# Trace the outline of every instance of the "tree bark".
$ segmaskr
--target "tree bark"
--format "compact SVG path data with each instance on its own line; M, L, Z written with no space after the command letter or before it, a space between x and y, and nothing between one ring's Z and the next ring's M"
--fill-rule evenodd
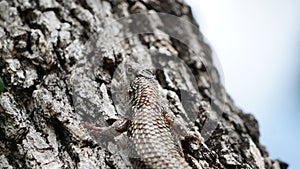
M127 69L156 68L156 76L162 88L160 89L168 99L172 112L193 130L201 133L202 141L198 147L190 140L180 139L185 158L193 168L288 168L286 163L270 159L266 150L259 142L258 124L253 115L243 113L234 103L226 93L222 85L219 74L214 65L211 48L205 42L192 15L189 7L181 0L168 0L164 1L152 0L137 1L109 0L12 0L2 1L0 3L0 32L1 76L5 84L5 90L0 96L0 168L131 168L126 151L126 132L114 137L112 132L105 138L98 129L109 125L126 114L130 102L127 95L130 81L134 73Z

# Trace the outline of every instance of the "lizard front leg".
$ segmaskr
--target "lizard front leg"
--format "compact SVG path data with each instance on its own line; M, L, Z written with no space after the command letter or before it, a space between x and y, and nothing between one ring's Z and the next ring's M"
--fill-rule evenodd
M81 123L85 128L90 129L92 134L94 134L98 136L109 137L113 138L128 130L131 122L129 119L123 117L118 119L111 125L106 127L97 127L92 124L91 124L87 122L83 122Z
M183 120L184 119L175 116L173 112L166 110L164 111L163 112L163 116L166 121L174 131L177 134L184 137L186 139L192 139L199 140L199 142L201 138L200 134L194 131L192 131L188 128L186 124Z

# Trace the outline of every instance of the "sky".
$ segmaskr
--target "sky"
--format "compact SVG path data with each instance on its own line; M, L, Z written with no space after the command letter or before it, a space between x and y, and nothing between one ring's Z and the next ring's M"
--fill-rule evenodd
M210 44L219 61L222 68L226 90L236 103L244 112L254 114L259 123L261 136L260 141L267 149L272 159L279 159L288 163L290 169L300 169L300 130L300 113L299 115L300 104L300 0L225 0L186 0L187 3L191 5L193 13L200 26L200 30Z

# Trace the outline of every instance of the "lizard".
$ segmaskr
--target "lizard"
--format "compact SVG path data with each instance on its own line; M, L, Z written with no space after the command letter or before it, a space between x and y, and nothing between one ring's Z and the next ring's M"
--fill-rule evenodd
M137 73L136 77L131 84L131 122L129 126L128 134L133 144L133 148L139 157L138 162L134 161L132 162L134 168L163 169L192 169L186 161L174 139L171 128L175 121L175 117L168 111L168 107L164 104L168 101L160 95L158 91L158 86L159 84L150 70L142 70ZM188 133L184 131L184 135L188 135Z

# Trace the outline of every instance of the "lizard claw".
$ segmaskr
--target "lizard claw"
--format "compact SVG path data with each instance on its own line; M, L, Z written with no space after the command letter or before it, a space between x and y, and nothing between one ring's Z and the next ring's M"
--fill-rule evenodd
M196 140L200 142L201 142L202 138L200 134L198 133L199 132L189 131L187 135L185 137L186 140Z

